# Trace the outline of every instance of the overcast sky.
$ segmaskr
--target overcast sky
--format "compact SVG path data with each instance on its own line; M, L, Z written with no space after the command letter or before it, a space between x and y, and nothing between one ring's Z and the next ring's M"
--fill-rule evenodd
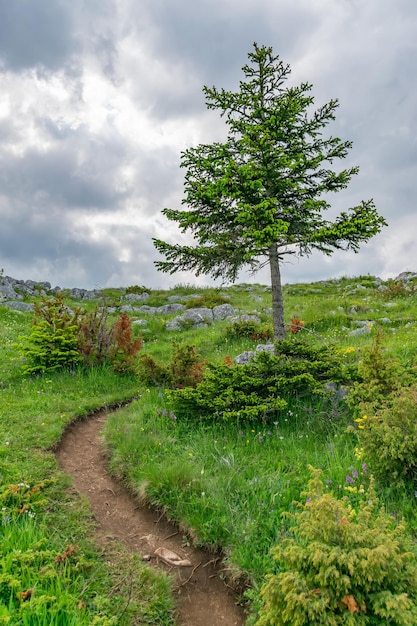
M183 195L183 172L179 167L181 150L225 137L224 122L215 111L206 111L202 85L235 90L254 42L270 46L292 68L293 83L312 82L316 107L335 97L341 102L331 133L354 143L344 166L360 165L360 171L347 190L334 196L335 211L343 210L371 197L389 225L357 254L338 253L329 258L319 254L283 266L283 282L307 282L335 277L369 274L387 278L406 270L417 271L417 1L409 0L0 0L0 269L13 278L51 281L53 286L94 288L140 284L153 288L169 288L178 284L212 284L209 278L197 279L189 272L169 276L156 271L152 237L181 242L183 236L161 214L163 207L180 208ZM267 272L250 280L268 283Z

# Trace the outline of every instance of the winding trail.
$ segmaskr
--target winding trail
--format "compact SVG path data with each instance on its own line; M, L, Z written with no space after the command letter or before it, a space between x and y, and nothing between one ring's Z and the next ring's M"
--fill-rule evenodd
M237 605L234 593L222 580L222 564L220 558L191 546L184 546L182 533L158 513L140 505L121 483L111 477L107 470L101 431L107 415L104 410L84 420L78 420L69 426L55 452L61 469L72 476L75 488L88 499L96 522L96 539L101 546L115 540L121 541L129 551L136 552L155 566L170 572L175 578L174 588L177 601L177 626L243 626L246 622L243 608ZM188 565L173 565L172 555L168 550L176 554L181 560L188 561ZM160 556L155 555L156 550Z

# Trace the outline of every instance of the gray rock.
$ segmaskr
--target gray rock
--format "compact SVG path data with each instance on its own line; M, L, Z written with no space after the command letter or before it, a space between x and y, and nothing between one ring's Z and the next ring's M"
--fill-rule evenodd
M226 319L234 314L235 312L234 308L229 304L224 304L216 306L212 309L213 314L213 318L216 319L222 320Z
M139 320L133 320L132 322L132 326L147 326L148 322L147 321L142 319L137 319Z
M165 326L166 330L178 331L183 330L183 326L179 317L178 317L173 320L167 322Z
M167 300L169 301L167 302L181 302L185 300L186 298L185 296L175 295L171 295L173 296L168 296Z
M267 352L274 353L275 349L274 344L270 343L266 344L259 344L256 348L256 353L263 352Z
M34 305L30 303L27 303L19 301L7 301L9 302L4 302L0 305L10 309L20 311L33 311L34 309Z
M349 333L350 336L357 336L369 334L371 333L371 326L369 325L365 325L367 326L363 326L354 330Z
M255 352L251 351L246 351L235 357L234 362L239 365L243 365L247 364L252 360L255 355Z
M232 322L247 321L251 321L256 323L260 323L260 319L257 315L251 314L243 314L233 317L231 317L230 320Z
M69 291L69 296L75 299L90 300L96 299L102 297L102 292L98 290L89 290L77 288L74 288Z
M401 273L394 279L397 281L407 281L417 277L417 273L415 273L410 271L406 271Z
M175 313L181 311L185 309L185 305L177 303L172 303L165 305L158 307L157 307L155 312L159 314L170 314Z
M118 309L120 313L133 313L139 310L137 307L133 307L132 305L128 304L129 305L124 305L122 306Z
M153 314L157 313L157 307L152 307L147 305L143 305L136 310L140 311L141 313L145 313L153 315Z
M122 299L128 302L134 302L143 301L147 300L150 296L150 294L146 292L144 292L140 294L131 293L127 294Z
M11 285L8 283L0 285L0 293L1 297L8 300L20 299L23 297L19 295L18 295Z
M356 320L352 322L354 323L353 324L359 327L367 326L371 326L374 322L373 322L369 320Z
M184 312L180 317L184 320L190 320L196 323L201 323L201 321L208 322L212 322L214 318L213 310L209 308L197 308L193 309L189 309Z

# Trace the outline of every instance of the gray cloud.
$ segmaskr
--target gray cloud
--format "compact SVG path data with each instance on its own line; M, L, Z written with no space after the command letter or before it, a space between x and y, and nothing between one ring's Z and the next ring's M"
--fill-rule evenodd
M417 90L415 86L417 10L416 0L341 0L338 4L330 0L200 0L156 1L114 0L38 0L0 1L0 266L11 276L51 281L64 286L94 287L115 284L143 284L162 287L194 280L187 272L171 277L157 273L153 263L157 256L152 244L153 235L178 242L183 236L160 215L164 206L181 207L183 171L179 169L180 153L185 147L215 140L224 135L224 123L215 112L206 112L202 90L204 84L236 90L253 41L271 46L292 68L291 82L311 81L317 106L335 97L341 101L336 120L329 131L354 143L344 166L359 164L360 173L345 192L332 198L331 215L372 196L380 212L389 220L389 226L357 255L337 253L331 259L318 255L283 266L283 281L312 280L345 274L396 274L417 258L415 195L417 176ZM270 281L266 271L253 280Z
M54 70L58 69L69 60L70 55L80 48L71 28L73 24L72 5L64 0L41 0L37 3L30 0L20 0L14 3L7 0L0 0L0 59L6 68L16 72L40 66Z

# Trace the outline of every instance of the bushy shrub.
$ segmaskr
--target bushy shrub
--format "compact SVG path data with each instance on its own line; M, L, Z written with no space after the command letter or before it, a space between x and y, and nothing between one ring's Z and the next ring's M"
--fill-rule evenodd
M23 367L25 373L43 373L65 368L70 368L79 363L91 367L108 362L115 370L121 372L134 371L136 364L136 356L142 345L140 338L133 338L131 319L123 312L113 324L109 324L107 309L97 307L91 311L71 310L65 305L63 294L57 294L52 299L43 298L35 306L34 322L29 336L22 337L21 350L25 359Z
M77 315L66 307L62 294L58 294L52 299L43 298L34 305L34 320L30 335L21 337L21 343L19 347L25 359L22 370L27 374L50 372L66 367L72 367L81 360L78 348L78 330Z
M415 482L417 478L417 392L411 388L404 388L391 395L387 404L373 413L369 411L356 419L360 446L360 455L369 465L372 471L381 481L390 484L398 482Z
M385 300L391 300L397 298L406 298L416 294L417 290L417 284L412 280L407 281L401 280L390 279L384 283L383 288L378 291L378 295L382 295Z
M201 382L206 362L202 360L195 346L183 345L173 342L173 350L171 358L167 364L159 363L150 354L143 354L139 357L137 369L138 374L143 384L162 386L169 388L175 388L194 387Z
M186 307L187 309L196 308L201 308L203 307L212 308L219 305L224 304L229 302L229 300L216 291L209 290L202 295L195 298L191 298L187 300Z
M325 347L315 347L304 341L294 338L280 341L275 344L275 353L259 352L250 363L243 365L232 365L228 363L207 366L202 381L193 389L188 388L172 391L168 395L176 414L201 418L218 419L257 419L266 421L274 419L278 411L286 407L285 397L291 394L300 397L315 395L325 395L325 382L346 382L348 372L334 352Z
M77 339L78 343L78 349L83 363L89 367L102 364L108 360L109 354L113 339L111 327L108 321L108 313L106 308L100 307L83 313L79 312L77 321L78 329Z
M229 324L225 331L225 335L227 339L244 338L249 338L258 341L270 340L273 336L272 326L262 324L253 320L238 320L230 324Z
M395 525L393 519L379 506L372 483L358 510L353 509L346 498L339 500L326 490L320 477L320 470L314 470L304 502L298 504L299 510L289 515L295 522L290 535L271 550L280 572L270 575L260 591L264 604L256 626L309 626L313 624L325 626L359 626L389 624L396 626L414 626L417 622L417 571L416 558L403 524Z
M114 323L111 329L111 343L109 353L109 358L114 370L120 372L134 372L137 364L137 354L142 348L142 340L138 337L134 339L131 321L130 317L126 313L122 313Z
M362 358L358 365L359 380L354 382L346 399L348 404L357 416L363 414L365 405L368 412L385 405L392 393L396 392L400 387L409 385L412 381L412 373L404 369L399 362L385 353L383 346L383 335L381 330L377 329L370 346L363 349Z

